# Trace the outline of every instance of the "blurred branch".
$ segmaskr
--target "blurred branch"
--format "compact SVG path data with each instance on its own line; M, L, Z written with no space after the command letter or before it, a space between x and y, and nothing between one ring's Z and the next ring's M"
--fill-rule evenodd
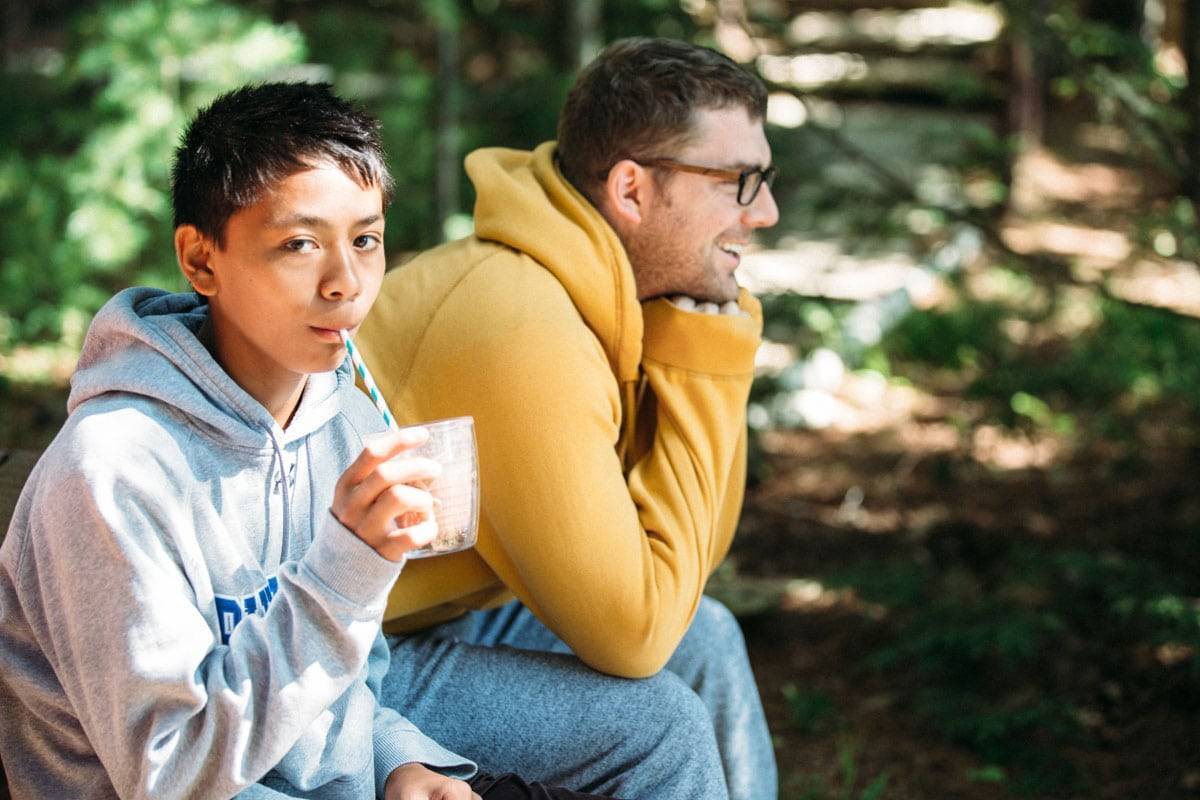
M1016 258L1025 258L1008 247L994 226L979 213L930 203L923 199L912 183L866 151L851 142L836 130L813 122L808 125L807 129L833 147L866 167L876 178L893 192L923 207L936 211L957 222L968 224L978 228L987 241L1006 255ZM790 94L803 104L809 121L814 118L811 101L807 96L787 86L763 80L770 89Z

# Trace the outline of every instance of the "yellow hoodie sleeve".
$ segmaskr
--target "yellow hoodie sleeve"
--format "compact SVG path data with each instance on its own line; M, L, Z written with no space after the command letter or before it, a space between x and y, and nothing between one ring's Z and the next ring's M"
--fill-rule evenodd
M741 301L752 317L716 317L681 311L662 300L645 304L644 370L649 389L641 411L654 419L638 423L654 433L627 473L616 451L622 428L622 390L599 343L553 278L509 275L503 285L479 277L485 268L459 286L425 333L408 379L425 419L462 413L474 414L479 447L483 515L478 553L521 600L590 666L611 674L636 678L656 673L670 657L691 622L708 575L727 550L740 507L745 467L745 409L761 322L755 301L745 295Z

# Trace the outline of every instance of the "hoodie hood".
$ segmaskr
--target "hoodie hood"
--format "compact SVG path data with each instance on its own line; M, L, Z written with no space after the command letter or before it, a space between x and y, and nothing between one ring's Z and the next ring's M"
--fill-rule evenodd
M353 382L346 362L337 372L311 375L293 419L285 432L262 404L253 398L224 371L201 341L202 332L209 319L209 305L198 295L191 292L175 294L152 288L131 288L118 293L98 312L89 329L71 386L67 410L73 413L83 402L116 391L148 397L178 410L199 425L212 438L245 448L269 448L302 438L328 422L339 410L335 394L340 384Z
M465 161L466 171L477 190L475 233L478 238L493 241L529 255L550 271L566 290L586 323L599 339L619 382L636 381L642 352L643 322L634 277L626 252L614 230L588 200L563 178L554 161L555 142L546 142L531 152L492 147L472 152ZM546 214L547 204L559 213Z

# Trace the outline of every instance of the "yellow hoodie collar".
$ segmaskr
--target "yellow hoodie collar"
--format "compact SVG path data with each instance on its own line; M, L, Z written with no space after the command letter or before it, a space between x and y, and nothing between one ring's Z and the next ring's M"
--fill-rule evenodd
M549 270L564 287L587 325L598 337L617 378L622 383L638 379L642 348L643 318L631 267L619 237L593 205L564 178L554 162L555 142L544 143L531 152L500 148L487 148L471 152L465 163L467 173L476 188L475 233L478 238L494 241L528 254Z

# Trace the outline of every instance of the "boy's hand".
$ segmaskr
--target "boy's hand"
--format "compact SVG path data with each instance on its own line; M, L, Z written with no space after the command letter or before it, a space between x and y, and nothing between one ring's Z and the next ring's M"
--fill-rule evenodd
M481 800L480 796L472 790L466 782L441 775L418 763L411 763L400 766L391 772L385 785L385 800Z
M425 487L441 473L441 467L437 462L424 458L394 458L399 454L425 442L429 435L424 428L407 428L373 437L367 441L362 452L340 477L336 485L331 510L338 520L383 557L398 562L409 550L429 543L437 535L437 525L434 514L435 500Z

